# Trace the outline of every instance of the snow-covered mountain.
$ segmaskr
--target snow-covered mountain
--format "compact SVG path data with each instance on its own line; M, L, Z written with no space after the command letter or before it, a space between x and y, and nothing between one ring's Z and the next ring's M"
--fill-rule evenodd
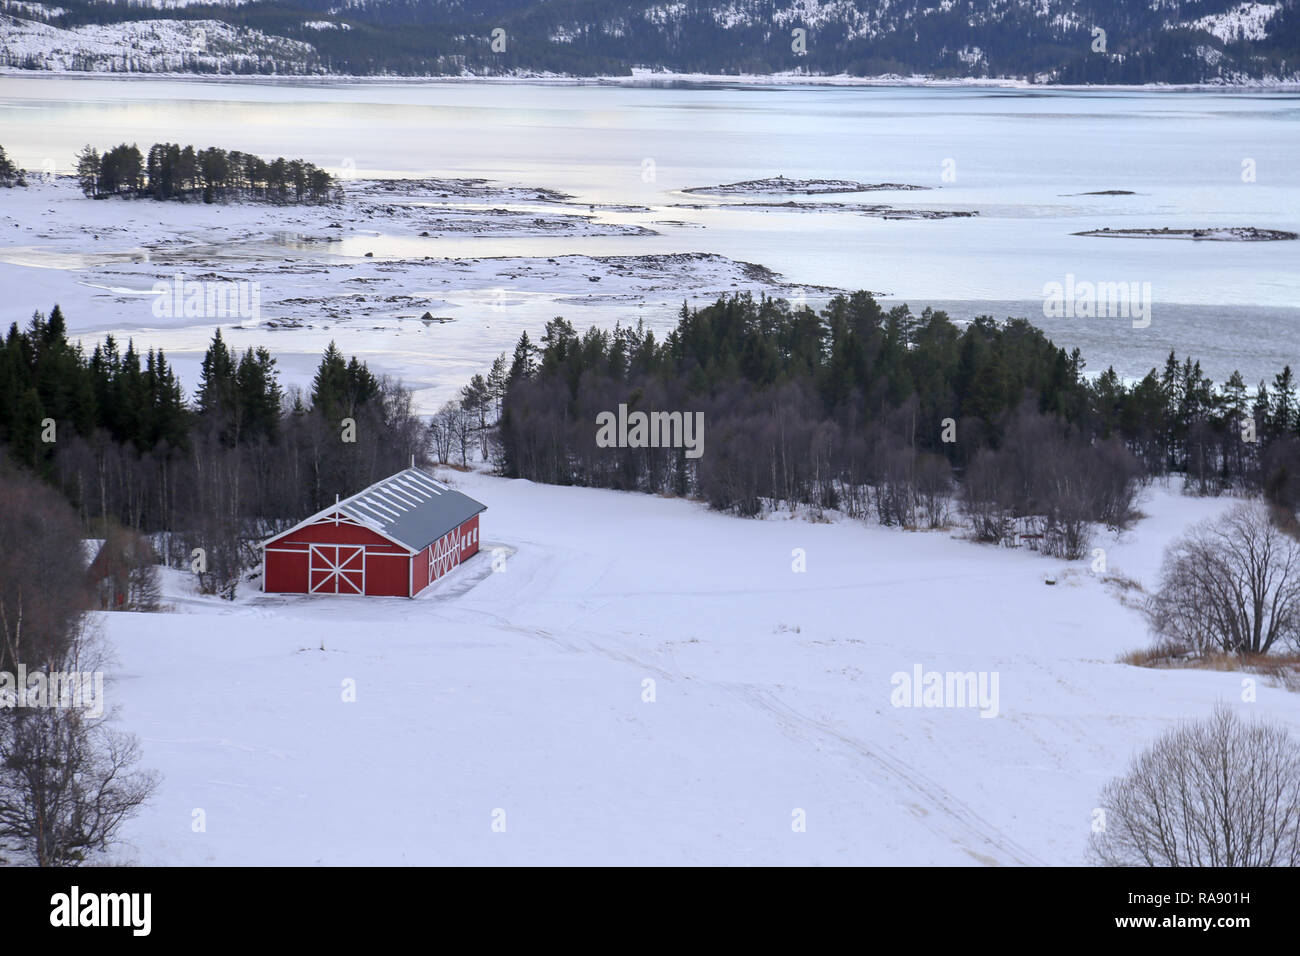
M313 71L319 59L311 44L213 20L181 20L159 19L86 25L63 29L46 23L0 14L0 64L24 69L111 72L188 72L254 74L299 73Z
M1299 0L726 0L475 0L99 0L60 0L57 6L26 0L0 0L0 54L9 66L65 69L67 61L91 64L72 68L110 69L88 45L112 41L120 34L85 30L89 27L120 30L123 44L140 37L122 24L171 21L173 31L200 20L253 30L251 56L262 68L272 59L278 71L421 74L550 72L586 75L625 74L636 67L677 72L725 74L796 71L852 75L921 74L943 77L1018 77L1046 83L1224 82L1300 78ZM184 65L133 48L133 70L247 71L248 59L184 59ZM57 40L31 23L67 32ZM278 46L285 39L306 47Z

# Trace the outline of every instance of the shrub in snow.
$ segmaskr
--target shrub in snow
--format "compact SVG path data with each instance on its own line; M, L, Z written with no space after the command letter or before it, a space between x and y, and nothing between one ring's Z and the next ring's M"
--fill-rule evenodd
M1123 445L1113 440L1090 441L1055 417L1043 414L1026 404L1008 419L1001 449L982 448L971 461L961 489L960 503L977 541L1014 543L1017 521L1041 536L1041 550L1049 556L1076 560L1088 554L1095 524L1121 528L1131 520L1138 483L1138 463Z
M1300 866L1300 745L1285 728L1244 721L1222 705L1207 719L1187 723L1165 734L1135 759L1127 774L1111 782L1100 796L1105 822L1092 835L1091 854L1095 863L1112 866Z

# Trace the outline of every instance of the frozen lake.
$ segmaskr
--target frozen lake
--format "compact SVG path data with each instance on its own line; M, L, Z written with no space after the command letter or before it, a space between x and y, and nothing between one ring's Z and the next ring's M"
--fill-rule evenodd
M1126 375L1140 374L1172 347L1199 357L1216 379L1239 367L1252 382L1294 359L1300 324L1300 242L1205 242L1077 237L1082 230L1251 226L1300 232L1300 95L1289 93L998 90L949 88L671 87L481 83L307 83L7 76L0 79L0 143L20 166L67 173L80 146L170 141L306 159L359 181L389 177L474 177L571 194L570 211L593 211L611 234L420 236L369 224L367 233L322 245L278 237L249 248L262 259L356 264L368 250L379 260L485 257L630 256L704 252L768 267L793 285L865 288L913 304L942 301L956 316L1026 314L1062 345L1082 347L1092 371L1113 363ZM480 276L438 287L439 300L458 313L438 362L389 344L373 363L412 379L429 402L445 396L522 330L562 313L581 326L639 317L666 327L683 296L667 282L657 294L573 306L572 298L591 291L582 277L557 277L492 316L492 334L470 335L485 288ZM927 190L792 197L797 202L886 203L907 211L974 211L974 217L900 221L835 210L737 206L748 197L711 197L683 189L778 176L924 186ZM23 321L52 294L76 303L93 275L51 236L7 244L0 233L1 319ZM1142 330L1116 319L1043 319L1043 286L1069 277L1082 281L1150 283L1154 321ZM201 327L152 329L105 304L97 314L70 313L73 329L121 329L193 361ZM240 330L284 353L303 348L303 364L319 338ZM151 235L146 222L128 236L104 238L95 253L130 252ZM365 330L340 323L329 330L345 348L365 353ZM148 216L184 222L187 209L171 206ZM150 203L121 204L134 215ZM275 276L258 277L272 295Z

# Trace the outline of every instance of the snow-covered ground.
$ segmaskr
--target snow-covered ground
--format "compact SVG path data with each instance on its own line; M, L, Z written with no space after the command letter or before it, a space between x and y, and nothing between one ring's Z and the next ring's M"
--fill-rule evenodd
M1267 4L1245 0L1234 9L1221 13L1204 16L1186 25L1194 29L1204 30L1225 42L1264 40L1268 34L1268 24L1280 8L1281 4Z
M1262 685L1256 703L1242 704L1240 673L1148 670L1117 663L1118 654L1147 643L1143 622L1088 565L969 543L945 532L909 533L849 521L745 520L719 515L687 501L452 473L446 478L490 506L482 524L485 550L419 599L288 597L246 592L233 604L193 596L179 572L168 581L176 613L101 615L117 661L106 688L123 726L142 737L144 762L165 778L153 803L129 825L118 858L148 864L1076 864L1082 861L1099 790L1144 745L1181 718L1205 715L1219 699L1300 730L1300 696ZM1191 523L1228 506L1155 488L1140 505L1148 516L1121 538L1102 537L1110 571L1152 584L1164 545ZM984 719L977 710L894 707L892 677L918 668L998 676L997 716ZM513 549L502 573L492 573L492 548ZM806 572L792 571L795 548L804 549Z

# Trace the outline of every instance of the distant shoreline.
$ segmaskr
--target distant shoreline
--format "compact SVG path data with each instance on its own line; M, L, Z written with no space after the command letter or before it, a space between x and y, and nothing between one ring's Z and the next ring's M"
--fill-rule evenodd
M553 74L485 75L439 75L415 76L331 74L210 74L190 72L126 72L22 69L0 66L0 80L11 77L108 79L129 81L162 80L233 84L308 85L354 84L359 85L400 85L469 84L557 86L602 86L640 88L669 87L777 87L979 89L1054 92L1110 92L1283 93L1300 92L1300 81L1254 81L1235 83L1166 84L1061 84L1037 83L1015 78L947 78L889 75L869 77L796 73L731 75L637 71L627 76L580 76Z

